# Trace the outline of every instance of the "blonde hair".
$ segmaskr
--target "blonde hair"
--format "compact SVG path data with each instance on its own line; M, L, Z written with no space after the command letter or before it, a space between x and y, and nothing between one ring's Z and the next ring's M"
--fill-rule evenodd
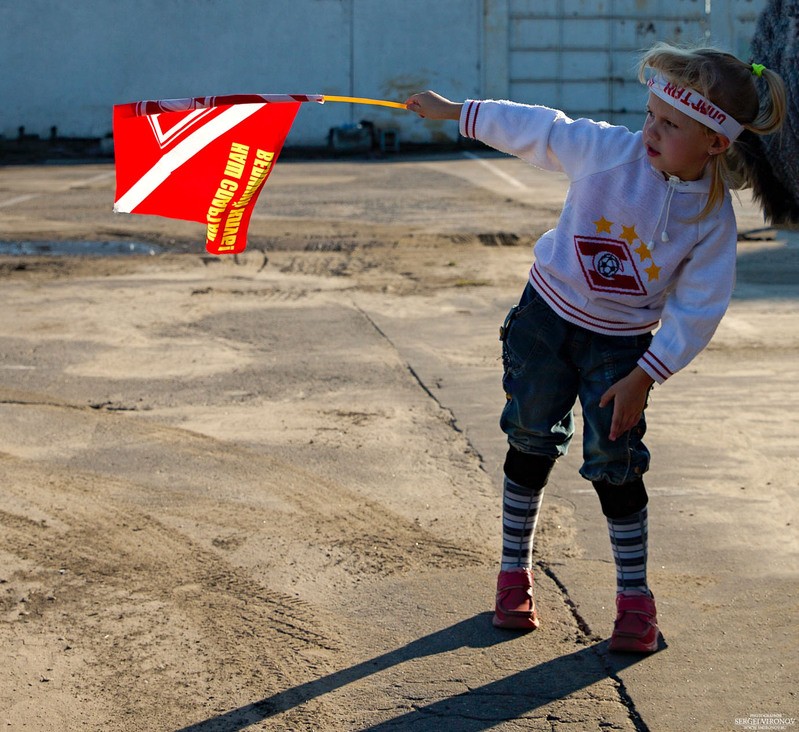
M707 203L697 218L704 219L722 204L727 188L735 189L751 187L755 183L745 147L752 142L751 135L767 135L777 132L784 122L787 106L785 86L780 75L768 69L762 70L763 94L759 93L753 66L745 63L734 56L714 48L705 47L692 49L659 42L642 57L638 71L640 81L646 82L646 68L658 71L675 84L695 89L742 125L745 131L733 142L725 153L711 157L711 185Z

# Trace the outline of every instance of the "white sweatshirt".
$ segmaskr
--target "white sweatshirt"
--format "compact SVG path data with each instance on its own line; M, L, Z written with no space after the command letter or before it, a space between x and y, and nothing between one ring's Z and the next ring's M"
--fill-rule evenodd
M729 193L720 208L701 221L689 223L706 205L710 179L684 182L673 176L669 181L649 163L640 132L585 119L572 120L557 110L502 101L466 101L460 119L460 133L518 157L541 168L565 173L571 182L558 223L537 241L529 280L540 295L566 320L595 332L613 335L635 335L657 329L650 347L638 365L659 384L684 367L709 343L729 304L734 283L737 231Z

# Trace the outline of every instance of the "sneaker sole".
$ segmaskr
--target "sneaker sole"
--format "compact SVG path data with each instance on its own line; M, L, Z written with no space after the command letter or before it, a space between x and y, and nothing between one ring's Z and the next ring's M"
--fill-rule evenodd
M537 616L530 617L526 616L513 616L502 619L495 614L492 621L494 627L503 629L520 630L534 630L539 627L540 622Z
M608 650L612 652L635 653L651 653L657 650L658 646L659 636L649 643L645 643L639 640L632 638L612 638L608 646Z

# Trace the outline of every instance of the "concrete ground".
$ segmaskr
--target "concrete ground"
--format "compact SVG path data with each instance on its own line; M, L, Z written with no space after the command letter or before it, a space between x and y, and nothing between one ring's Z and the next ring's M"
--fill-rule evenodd
M483 152L380 160L284 161L278 164L253 218L249 251L236 260L205 257L199 224L112 214L113 168L109 165L0 167L0 240L7 242L106 241L159 247L151 257L0 257L4 316L0 329L0 723L10 730L447 730L700 730L791 729L797 726L797 542L799 237L793 232L765 232L749 199L736 203L742 232L736 298L709 349L655 392L649 412L650 574L664 638L660 651L647 657L610 654L606 647L613 620L614 575L605 526L591 487L578 476L580 442L558 466L549 485L536 543L537 595L543 626L526 636L495 630L490 623L499 547L500 479L505 446L497 423L503 399L497 328L524 286L533 240L556 221L566 181L508 158Z

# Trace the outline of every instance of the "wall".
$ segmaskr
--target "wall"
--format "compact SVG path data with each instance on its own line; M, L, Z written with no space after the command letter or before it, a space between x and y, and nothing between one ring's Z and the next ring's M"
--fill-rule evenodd
M586 116L638 129L642 125L646 94L637 79L637 65L642 51L658 40L679 44L712 44L748 60L750 42L758 16L767 0L486 0L485 38L492 34L492 41L485 44L485 67L493 69L492 75L484 78L485 96L509 98L520 102L542 104L564 110L573 117Z
M386 98L403 101L409 92L432 86L455 96L479 95L481 14L482 0L409 0L219 0L73 0L68 2L0 0L0 100L0 134L14 139L21 124L29 133L47 136L53 124L63 136L103 136L111 130L112 104L143 99L185 97L243 92L266 93L315 93ZM325 145L328 128L367 117L382 124L402 124L405 138L429 139L431 131L412 115L374 107L333 104L302 109L292 130L289 145Z
M751 56L751 39L754 33L758 17L767 4L767 0L712 0L711 11L709 15L710 35L714 44L729 51L744 60L749 60Z
M267 93L313 93L375 97L402 101L412 92L430 87L456 100L471 97L505 98L559 107L573 116L585 115L635 127L641 124L644 96L634 74L638 52L656 40L693 41L709 38L746 58L754 23L766 0L399 0L69 0L0 0L0 100L0 134L14 139L21 124L31 133L46 137L54 124L62 136L101 137L111 131L111 108L114 102L246 92ZM456 138L453 124L422 121L404 112L375 107L331 104L302 108L289 138L288 145L325 145L328 128L366 118L380 126L400 128L402 140L431 141Z

